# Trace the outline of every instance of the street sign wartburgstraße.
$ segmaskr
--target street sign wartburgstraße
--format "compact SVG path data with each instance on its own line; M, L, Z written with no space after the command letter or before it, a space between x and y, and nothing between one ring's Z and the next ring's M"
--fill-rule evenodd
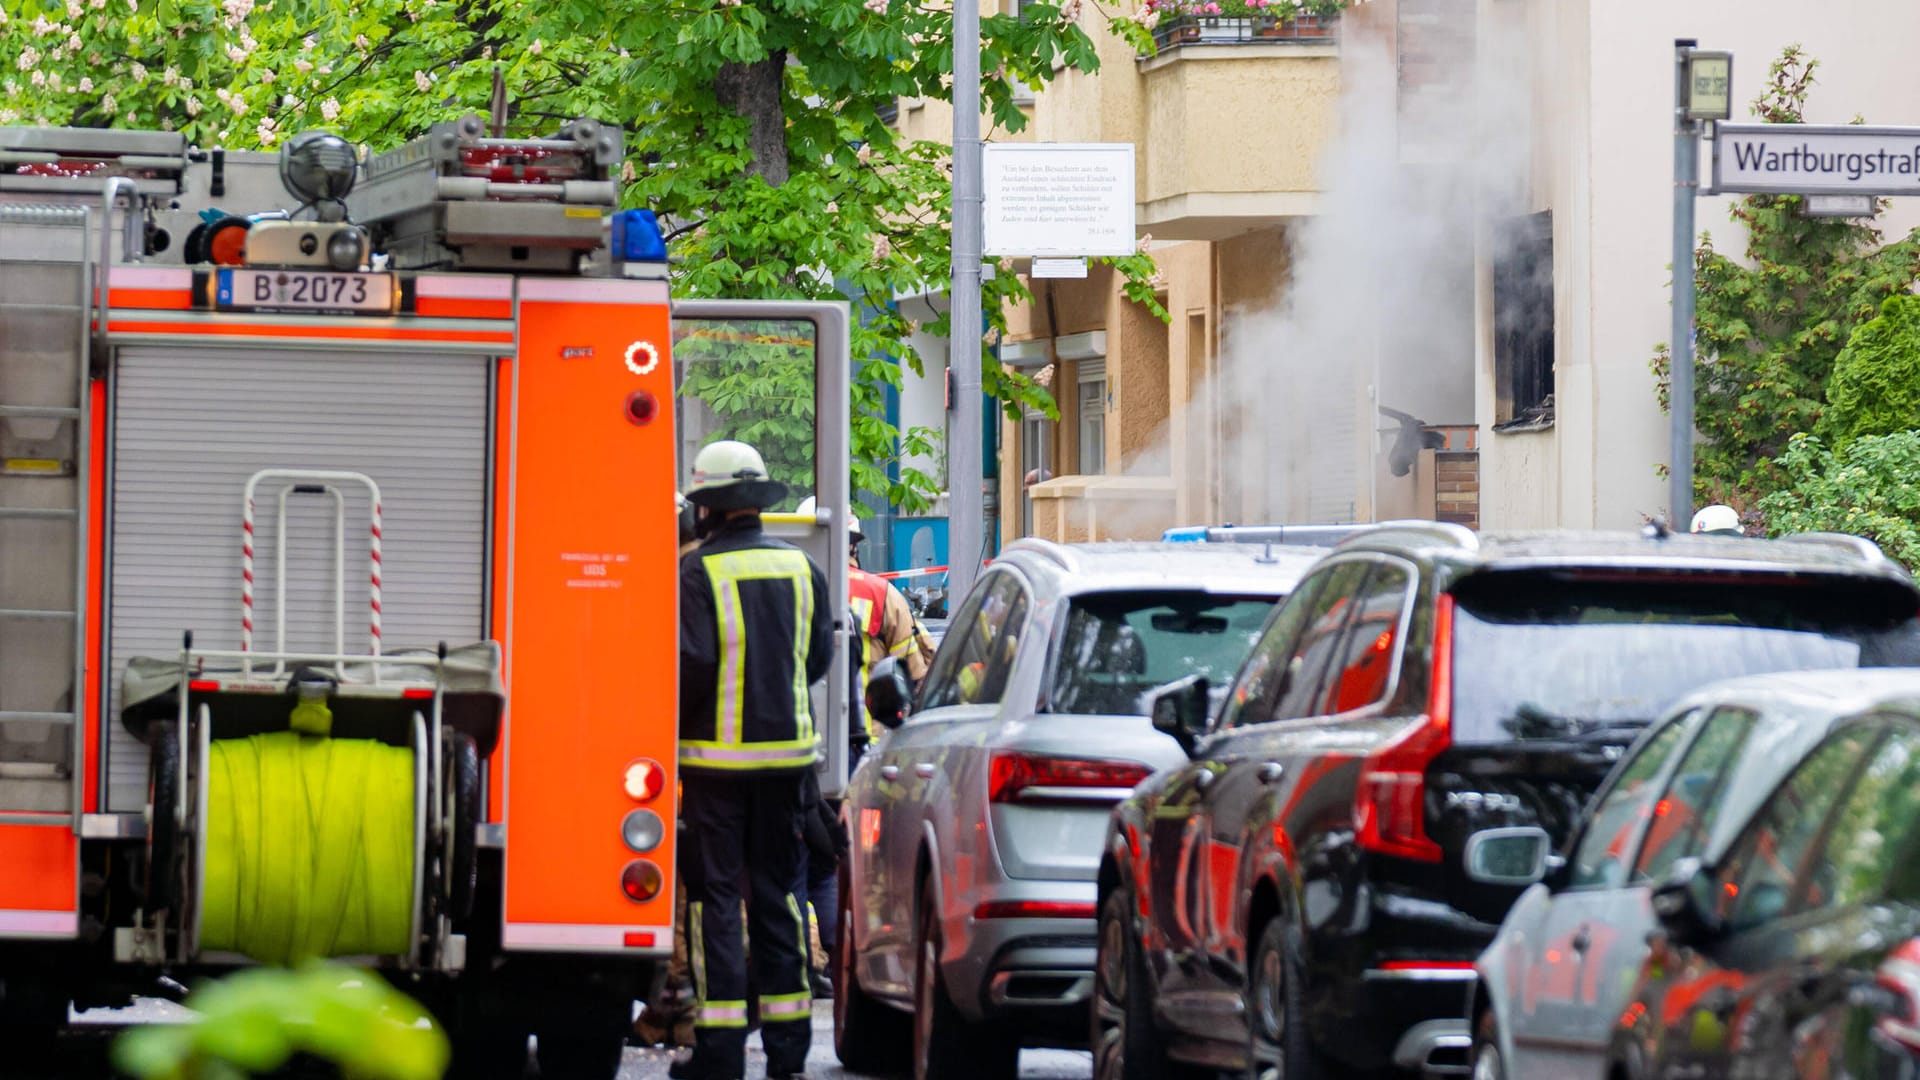
M1713 133L1712 191L1718 193L1897 196L1920 195L1920 128L1770 124L1718 124Z

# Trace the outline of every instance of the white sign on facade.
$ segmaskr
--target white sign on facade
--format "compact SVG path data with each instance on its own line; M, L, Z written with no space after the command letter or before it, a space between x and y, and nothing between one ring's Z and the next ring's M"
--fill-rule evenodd
M1714 129L1712 191L1719 193L1920 196L1920 128L1767 124L1755 125L1720 124Z
M983 147L984 197L984 255L993 256L1078 257L1118 257L1135 253L1135 147L1131 144L988 144Z

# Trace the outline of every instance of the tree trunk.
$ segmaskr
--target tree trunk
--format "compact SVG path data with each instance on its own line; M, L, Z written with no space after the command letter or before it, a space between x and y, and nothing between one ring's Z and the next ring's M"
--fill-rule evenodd
M770 187L782 186L790 176L783 99L783 83L787 53L780 51L754 63L724 63L713 81L717 101L749 121L748 146L751 158L747 173L761 177Z

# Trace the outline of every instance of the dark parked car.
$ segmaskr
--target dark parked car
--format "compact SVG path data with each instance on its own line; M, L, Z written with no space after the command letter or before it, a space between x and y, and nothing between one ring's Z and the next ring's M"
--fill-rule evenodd
M1893 665L1920 600L1905 574L1863 540L1813 536L1776 541L1647 534L1486 535L1434 523L1407 523L1358 535L1324 559L1275 613L1216 716L1209 720L1204 679L1165 688L1153 702L1154 723L1185 742L1191 761L1152 777L1114 811L1098 880L1100 913L1093 1036L1097 1077L1151 1078L1189 1066L1299 1077L1323 1065L1351 1072L1388 1066L1465 1068L1469 1038L1465 1010L1475 960L1530 877L1470 874L1464 857L1474 834L1502 827L1540 828L1557 847L1628 744L1674 700L1703 683L1760 672Z
M1643 735L1605 784L1571 846L1566 863L1519 899L1477 965L1480 976L1472 1007L1475 1076L1485 1078L1548 1076L1606 1078L1612 1042L1647 954L1647 935L1659 926L1650 900L1654 889L1683 858L1717 863L1757 807L1806 753L1846 718L1902 695L1920 695L1920 676L1906 670L1847 671L1756 676L1712 685L1684 699Z
M1652 895L1661 922L1626 1010L1617 1016L1613 1077L1871 1078L1885 1080L1920 1076L1920 672L1900 686L1882 686L1867 705L1799 760L1719 860L1683 860Z

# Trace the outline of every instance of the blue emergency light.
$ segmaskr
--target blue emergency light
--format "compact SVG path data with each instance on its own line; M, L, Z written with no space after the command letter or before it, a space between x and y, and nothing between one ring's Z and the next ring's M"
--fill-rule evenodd
M1178 527L1166 529L1160 539L1164 542L1192 542L1203 543L1208 540L1208 526L1194 526L1192 527Z
M629 262L665 262L668 258L664 239L655 212L645 209L630 209L615 214L612 219L612 247L618 259Z

